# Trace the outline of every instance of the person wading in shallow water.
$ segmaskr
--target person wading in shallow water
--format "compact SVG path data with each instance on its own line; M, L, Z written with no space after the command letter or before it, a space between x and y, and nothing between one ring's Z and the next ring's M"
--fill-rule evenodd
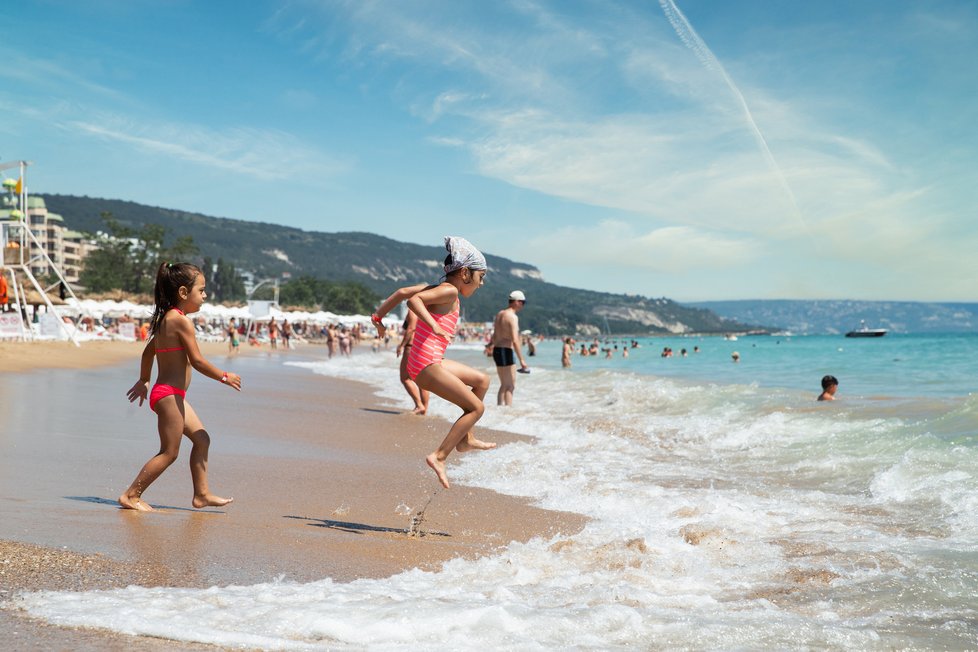
M517 358L520 364L519 372L528 374L529 370L523 357L519 327L518 314L527 303L523 291L517 290L510 293L508 306L495 315L492 340L493 349L492 353L501 384L497 394L497 406L511 406L515 389L517 369L515 365Z
M838 388L839 382L835 376L827 375L822 378L821 382L822 392L817 399L819 401L831 401L835 400L835 395Z

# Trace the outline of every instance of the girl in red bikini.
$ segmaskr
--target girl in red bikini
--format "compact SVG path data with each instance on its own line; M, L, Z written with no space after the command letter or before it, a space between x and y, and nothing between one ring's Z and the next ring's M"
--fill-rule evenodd
M444 358L444 353L454 335L459 315L459 298L471 296L482 284L488 269L484 256L462 237L445 237L445 246L449 253L445 260L445 281L435 285L419 285L401 288L385 300L371 318L381 338L387 331L380 319L405 299L418 320L407 362L407 372L421 390L428 390L464 410L436 451L427 456L426 461L445 488L449 487L446 471L446 460L453 449L461 451L494 449L497 444L476 439L470 432L484 412L483 400L489 386L489 375L457 362Z
M207 462L210 437L186 397L191 377L191 368L240 392L241 380L237 374L219 370L202 356L197 343L193 324L186 314L197 312L206 298L205 281L200 269L188 263L163 263L158 270L154 291L156 307L149 326L151 335L141 357L140 378L126 394L131 403L138 398L140 407L149 395L150 408L157 413L161 450L145 464L131 485L119 498L118 502L124 508L152 512L152 507L141 498L143 493L177 458L182 437L187 436L193 444L190 456L190 466L194 489L192 504L195 508L226 505L234 499L220 497L210 493L207 481ZM157 383L149 391L149 380L154 359L158 362Z

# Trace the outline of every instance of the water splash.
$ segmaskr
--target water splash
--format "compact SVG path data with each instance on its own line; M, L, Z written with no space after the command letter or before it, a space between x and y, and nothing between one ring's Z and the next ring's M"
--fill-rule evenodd
M658 0L666 17L684 45L692 51L707 69L719 74L738 102L747 123L770 169L777 179L792 207L794 216L804 229L810 236L810 231L798 205L795 195L756 122L742 93L730 77L721 63L695 30L673 0Z
M410 537L420 538L426 536L427 532L422 529L422 526L425 519L426 511L434 498L439 493L437 491L432 494L422 508L412 517L411 522L407 530L407 535Z

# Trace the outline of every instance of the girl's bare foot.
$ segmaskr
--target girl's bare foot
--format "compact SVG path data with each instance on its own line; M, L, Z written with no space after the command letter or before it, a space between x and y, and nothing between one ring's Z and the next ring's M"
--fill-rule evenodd
M497 447L497 444L493 442L486 442L476 439L470 432L456 447L456 451L463 452L474 450L489 450Z
M445 470L446 469L444 461L438 460L436 453L431 453L426 459L427 464L434 470L440 482L445 488L449 488L449 484Z
M426 414L426 408L422 406L416 406L412 412L413 414L422 416Z
M233 498L224 498L210 494L206 494L204 495L195 495L192 501L192 505L196 508L211 507L221 507L233 502Z
M152 507L138 496L132 497L125 493L119 497L118 502L122 508L140 511L154 511Z

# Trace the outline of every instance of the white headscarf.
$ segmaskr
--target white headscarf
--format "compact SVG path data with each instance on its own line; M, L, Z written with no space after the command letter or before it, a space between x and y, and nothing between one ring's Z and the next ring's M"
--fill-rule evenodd
M445 236L445 247L452 257L444 267L445 275L463 268L468 268L472 270L476 270L487 271L487 265L485 257L470 243L464 238L452 236Z

